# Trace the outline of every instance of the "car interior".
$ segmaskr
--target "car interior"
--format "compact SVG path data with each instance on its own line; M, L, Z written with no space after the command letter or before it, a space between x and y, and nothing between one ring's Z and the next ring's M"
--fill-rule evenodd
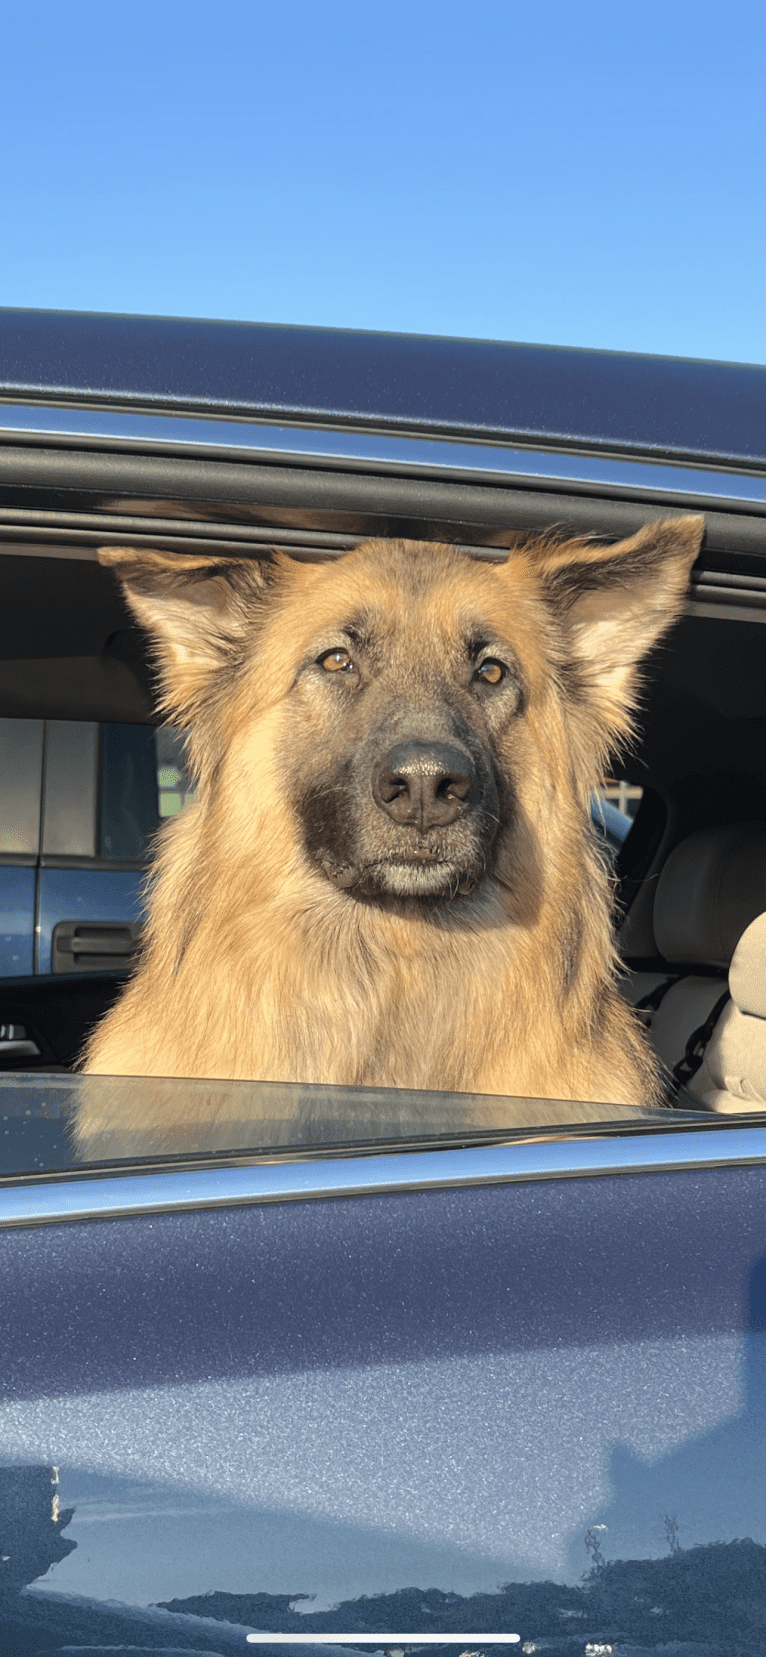
M633 795L634 821L612 864L625 993L638 1009L666 1070L669 1102L684 1110L733 1113L766 1110L766 931L759 920L766 912L766 549L762 518L713 511L684 616L647 665L638 737L612 770ZM151 664L110 572L97 563L96 547L112 543L257 557L264 545L277 545L299 558L332 558L371 533L451 541L477 558L501 559L514 540L546 527L616 539L679 507L659 502L491 487L485 483L235 464L202 460L18 449L6 482L0 532L0 720L93 722L148 730L154 719ZM123 919L124 939L111 954L96 943L94 956L64 940L67 969L9 974L0 981L0 1068L17 1073L71 1071L91 1025L115 998L128 970L139 929ZM141 868L136 857L115 860L124 870ZM40 867L63 862L42 850ZM0 851L0 866L14 863L14 852Z

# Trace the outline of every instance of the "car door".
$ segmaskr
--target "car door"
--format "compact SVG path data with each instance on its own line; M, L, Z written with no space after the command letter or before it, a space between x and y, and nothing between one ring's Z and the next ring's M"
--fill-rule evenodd
M370 1147L300 1151L162 1168L71 1169L68 1175L5 1178L0 1196L4 1347L0 1471L2 1544L0 1618L8 1651L203 1650L227 1653L273 1644L451 1651L513 1649L554 1654L682 1652L701 1657L760 1651L766 1614L766 1511L763 1500L766 1415L766 1139L763 1129L678 1118L669 1125L553 1133L542 1144L517 1129L505 1144Z

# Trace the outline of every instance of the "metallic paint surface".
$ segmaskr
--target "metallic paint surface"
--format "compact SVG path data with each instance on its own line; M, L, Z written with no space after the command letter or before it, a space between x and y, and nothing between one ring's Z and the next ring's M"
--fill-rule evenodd
M138 1480L204 1502L208 1498L368 1533L366 1573L371 1569L370 1545L377 1532L505 1562L510 1575L567 1577L577 1532L611 1499L610 1456L614 1445L641 1463L658 1464L691 1438L708 1432L740 1410L740 1344L733 1336L718 1336L457 1357L434 1361L413 1355L401 1364L333 1368L286 1375L124 1389L13 1403L4 1412L0 1454L5 1462L52 1462L110 1478ZM715 1518L730 1534L745 1506L749 1531L756 1516L757 1488L734 1495L716 1483L694 1513L695 1535L713 1541ZM298 1580L297 1589L313 1592L327 1584ZM251 1590L259 1586L254 1564Z
M82 1501L76 1549L35 1588L139 1605L193 1592L318 1593L321 1603L410 1584L488 1588L499 1580L577 1582L588 1562L582 1539L591 1523L605 1523L609 1557L656 1558L664 1552L662 1513L678 1511L684 1547L748 1536L766 1543L761 1470L766 1442L766 1171L734 1167L364 1196L326 1204L292 1203L5 1232L1 1241L0 1310L5 1337L0 1459L11 1465L53 1463L60 1468L62 1500Z
M291 418L317 418L496 433L669 452L676 451L766 461L766 370L760 366L480 340L203 320L0 309L0 386L7 392L239 410Z

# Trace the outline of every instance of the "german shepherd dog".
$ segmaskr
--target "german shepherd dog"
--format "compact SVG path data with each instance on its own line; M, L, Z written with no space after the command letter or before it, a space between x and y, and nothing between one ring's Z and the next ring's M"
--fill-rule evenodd
M199 786L196 802L162 828L150 891L144 953L136 974L89 1041L84 1071L115 1076L257 1079L643 1105L660 1103L659 1075L642 1030L616 988L608 874L590 821L589 800L609 755L629 734L640 660L679 614L704 527L701 517L656 521L617 545L545 537L514 548L503 564L482 563L446 545L371 539L333 562L305 565L279 553L256 561L107 548L99 557L116 572L135 617L154 642L165 717L190 728L190 764ZM157 1147L184 1149L184 1095L167 1119L150 1088L112 1090L110 1111L84 1097L79 1130L82 1145L121 1125ZM253 1119L253 1089L230 1089L228 1107Z

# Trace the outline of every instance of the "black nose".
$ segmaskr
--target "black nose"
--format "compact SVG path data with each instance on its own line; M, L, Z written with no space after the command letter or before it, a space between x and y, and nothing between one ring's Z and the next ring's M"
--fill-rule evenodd
M373 780L373 794L377 804L398 824L416 826L422 834L429 829L448 825L457 818L475 787L476 773L468 752L450 744L410 740L393 747L375 772Z

